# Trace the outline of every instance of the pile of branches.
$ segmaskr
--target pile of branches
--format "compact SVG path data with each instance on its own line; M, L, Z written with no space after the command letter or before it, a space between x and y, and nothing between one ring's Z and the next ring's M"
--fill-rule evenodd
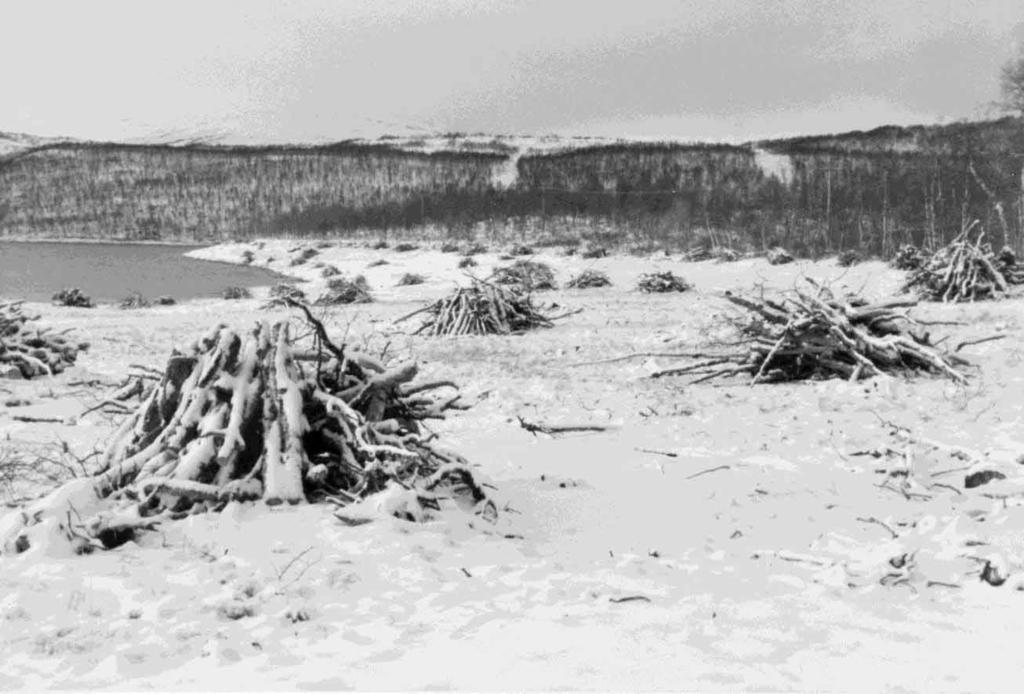
M973 235L976 225L972 225L959 234L951 243L932 254L920 267L911 271L903 291L915 291L921 296L931 300L945 302L962 302L1002 297L1009 291L1010 285L1024 284L1024 268L1017 265L1015 255L1007 249L998 254L994 253L990 245L984 242L984 231Z
M228 286L222 292L222 298L226 300L235 300L248 299L252 297L251 293L247 288L235 286Z
M94 308L95 304L91 297L87 296L79 288L64 288L52 296L53 303L60 306L86 308Z
M862 262L863 258L859 251L852 249L848 249L841 252L837 257L837 265L841 267L850 267Z
M707 260L712 257L712 249L706 245L697 245L687 250L682 253L682 260L690 262L697 262Z
M463 409L455 386L447 381L415 384L418 369L414 362L388 367L376 359L336 345L304 304L290 304L303 310L313 330L312 343L293 341L288 322L261 323L243 333L220 325L185 351L171 355L160 380L150 388L136 411L128 417L109 441L99 473L69 483L35 504L0 521L0 549L6 552L23 550L58 530L81 551L116 546L163 521L221 509L231 501L262 500L269 505L326 500L342 508L376 492L388 491L389 511L398 516L419 521L448 501L492 520L496 513L462 456L437 448L420 430L423 420L442 419L449 410Z
M566 286L569 288L583 289L605 287L611 285L611 281L606 273L592 269L588 269L571 279Z
M642 274L638 282L637 289L642 292L651 293L684 292L691 289L691 285L684 279L676 275L669 271L658 273L648 273Z
M930 342L930 335L901 310L914 306L917 301L904 299L872 304L856 297L837 298L826 288L810 281L811 290L796 290L778 299L762 297L750 298L727 294L726 299L746 312L747 321L741 324L740 339L731 345L739 350L721 354L690 354L684 356L700 360L686 366L658 372L655 376L687 374L697 376L696 382L742 374L752 377L752 384L839 377L854 381L879 375L903 372L927 372L940 374L961 383L967 379L957 368L968 363L954 354L940 350Z
M64 332L58 333L37 325L38 316L31 316L23 312L21 302L0 302L0 377L29 379L34 377L57 374L74 364L80 351L87 349L89 344L70 341Z
M427 279L422 275L417 273L405 273L399 279L396 286L411 286L423 284Z
M263 308L271 308L291 305L289 302L306 302L306 293L294 285L286 282L281 282L271 287L269 294L270 298Z
M329 280L325 291L316 301L316 305L334 305L358 303L369 303L373 301L367 281L363 275L358 275L354 279L336 278Z
M781 247L774 247L769 249L766 255L769 264L774 265L779 265L791 263L795 260L790 253Z
M149 300L139 292L135 291L120 301L118 307L124 310L128 310L148 308L154 305L161 306L169 306L177 303L173 297L167 296L160 296L153 300Z
M892 260L892 266L899 270L908 271L917 270L923 266L928 258L928 254L912 244L904 244L898 251Z
M533 304L529 295L515 288L505 288L475 279L470 286L459 288L449 295L396 321L400 322L417 315L427 314L425 321L413 334L425 334L431 336L487 335L502 335L519 334L535 328L551 327L553 318L543 315Z
M514 286L525 292L556 289L556 285L553 272L548 264L527 260L518 260L510 265L496 269L491 279L497 284Z

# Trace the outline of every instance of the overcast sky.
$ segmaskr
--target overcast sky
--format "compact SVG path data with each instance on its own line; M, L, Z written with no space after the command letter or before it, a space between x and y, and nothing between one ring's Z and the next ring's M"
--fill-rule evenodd
M1024 42L1024 0L770 0L737 2L730 0L439 0L424 1L348 0L287 2L283 0L71 2L0 1L0 130L103 139L218 137L234 141L321 141L395 133L463 131L538 134L668 137L717 140L867 128L886 123L934 122L989 115L998 94L998 69Z

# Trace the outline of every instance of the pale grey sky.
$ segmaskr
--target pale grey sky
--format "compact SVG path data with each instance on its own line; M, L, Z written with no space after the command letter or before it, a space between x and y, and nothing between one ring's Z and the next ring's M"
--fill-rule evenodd
M104 139L162 138L217 135L233 141L318 141L424 131L451 131L665 137L718 140L875 127L885 123L933 122L988 115L987 106L998 97L998 69L1024 42L1024 0L771 0L736 2L725 0L441 0L428 1L350 0L286 2L282 0L74 1L0 1L0 130Z

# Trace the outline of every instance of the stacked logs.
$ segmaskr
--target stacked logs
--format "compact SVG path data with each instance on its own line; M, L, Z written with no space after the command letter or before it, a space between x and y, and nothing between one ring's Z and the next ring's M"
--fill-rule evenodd
M424 334L431 336L487 335L503 335L518 334L535 328L552 327L552 318L544 315L534 306L529 295L514 288L505 288L475 279L470 286L459 288L449 295L396 321L400 322L419 314L428 314L423 323L413 334Z
M56 333L47 328L36 325L39 316L30 316L24 313L20 302L0 302L0 377L15 378L30 378L61 373L75 362L79 352L87 349L88 344L70 341L64 333Z
M1012 253L995 254L990 245L984 242L984 231L973 235L976 225L972 225L959 234L951 243L935 252L917 268L911 271L903 291L915 291L924 298L944 302L965 302L1005 296L1012 284L1024 284L1024 268L1018 267Z
M111 439L99 474L72 482L98 512L67 529L88 546L121 544L140 528L151 528L156 521L222 508L230 501L262 499L268 505L326 500L343 507L376 492L390 490L408 497L404 512L420 518L424 509L438 508L446 499L491 519L496 513L461 456L437 449L420 431L420 421L443 418L448 410L463 409L457 393L439 398L431 393L455 387L448 381L414 384L418 368L413 362L389 368L370 357L340 348L329 340L322 324L304 309L315 330L313 346L302 350L292 343L288 322L261 323L246 334L219 325L185 352L172 355L159 382L148 390L137 410L122 424ZM55 506L75 490L58 491L20 516L24 522L0 521L0 548L30 545L27 539L18 540L35 518L63 519L66 510Z
M782 298L749 298L727 294L726 299L746 312L747 322L743 323L737 351L720 354L691 354L685 356L699 360L683 367L657 372L654 376L689 374L698 377L694 383L727 376L746 375L752 378L752 384L839 377L852 381L897 372L928 372L940 374L959 382L967 380L957 367L965 365L966 361L950 353L940 351L931 343L929 334L899 309L913 307L917 301L904 299L870 304L856 297L838 298L825 288L815 285L813 291L795 290Z

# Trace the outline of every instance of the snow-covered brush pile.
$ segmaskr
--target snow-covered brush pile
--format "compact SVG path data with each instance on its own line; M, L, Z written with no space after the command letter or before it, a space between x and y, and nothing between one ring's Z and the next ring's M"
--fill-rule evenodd
M611 285L611 281L606 273L591 269L587 269L571 279L566 286L569 288L581 289L607 287Z
M264 305L264 308L271 308L289 305L290 301L304 302L306 298L305 292L294 285L286 282L281 282L271 287L269 294L270 298L268 302Z
M95 303L92 298L86 295L79 288L64 288L52 296L52 303L60 306L82 308L91 308L95 307Z
M328 281L325 292L315 300L317 305L334 305L358 303L371 303L373 299L370 293L368 283L363 275L359 275L351 280L342 277L334 278Z
M997 255L984 240L984 231L973 235L976 225L972 225L959 234L951 243L935 252L918 268L910 272L903 291L915 291L924 298L944 302L963 302L1002 297L1006 295L1011 285L1024 284L1024 268L1017 265L1014 253L1005 251Z
M518 260L510 265L496 269L490 280L498 284L513 286L527 292L541 290L548 290L555 289L556 285L553 271L547 264L528 260Z
M924 265L928 258L928 254L919 248L910 244L906 244L900 248L890 263L897 269L904 271L911 271L919 269Z
M676 275L669 271L657 273L648 273L642 274L638 281L637 288L640 292L653 293L684 292L691 289L691 285L683 278Z
M451 294L427 306L400 318L395 322L400 322L417 315L426 314L424 322L413 334L424 334L432 336L486 335L502 335L517 334L537 328L551 327L553 318L542 314L532 301L528 294L516 288L505 288L475 279L470 286L457 289Z
M769 249L766 255L769 264L774 265L779 265L791 263L795 260L790 253L781 247L774 247Z
M88 343L71 341L64 332L59 333L38 325L38 316L31 316L25 313L20 302L2 302L0 306L0 377L26 379L60 373L75 363L78 353L88 348Z
M848 249L839 253L836 260L838 266L843 267L851 267L859 263L863 262L863 257L860 252L854 249Z
M419 427L423 420L444 418L446 411L462 408L457 391L441 396L436 393L456 388L448 381L414 384L418 367L412 362L389 368L373 358L334 345L322 325L302 306L314 335L300 344L292 341L288 322L261 323L245 334L220 325L186 351L171 356L160 380L147 390L139 406L110 439L99 473L71 481L41 500L0 519L0 549L7 554L64 537L79 551L116 546L163 521L222 508L230 502L262 499L268 505L325 500L344 507L377 492L387 492L395 516L420 520L449 502L492 520L496 513L462 457L435 447Z
M901 310L914 306L917 301L904 299L872 304L856 297L837 298L828 289L812 283L809 291L795 290L777 299L762 297L749 298L728 294L725 298L745 312L738 340L730 344L733 351L679 355L698 360L688 365L658 372L654 376L694 374L697 382L742 374L752 378L752 383L790 381L839 377L854 381L879 375L906 372L931 372L962 382L967 378L957 369L968 362L954 354L940 350L930 342L930 335Z

